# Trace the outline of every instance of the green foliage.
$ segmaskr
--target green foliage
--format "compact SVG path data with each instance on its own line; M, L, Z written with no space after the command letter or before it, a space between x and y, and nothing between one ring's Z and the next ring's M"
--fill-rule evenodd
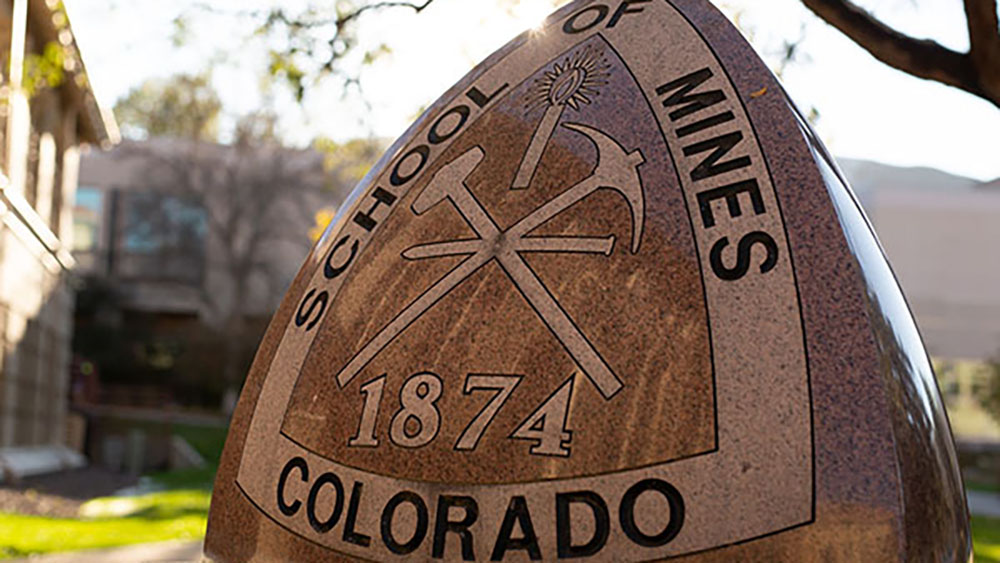
M313 149L324 155L324 169L332 175L336 185L352 187L365 176L385 149L384 143L376 140L366 139L353 139L346 142L340 143L328 138L321 137L313 140Z
M321 137L313 140L313 149L322 154L324 169L327 173L328 187L333 190L348 192L367 174L385 149L385 143L372 139L355 139L340 143L328 138ZM310 240L317 241L335 216L336 209L331 207L317 209L314 214L314 224L309 233ZM338 200L346 199L347 193L338 193Z
M150 79L135 87L115 104L114 111L125 135L132 138L142 138L154 136L166 136L215 141L219 136L218 120L222 107L222 102L211 84L211 75L206 72L198 75L179 74L165 79Z
M66 57L65 47L53 41L45 44L41 53L30 53L25 56L24 64L23 87L30 98L42 90L48 88L55 88L61 85L65 80L64 65Z
M294 52L272 50L269 54L269 61L268 72L272 77L281 78L292 91L297 101L301 102L305 93L305 71L297 65L294 59Z
M983 408L1000 424L1000 359L995 359L987 363L984 369L984 380L983 384L979 389L978 398Z
M365 52L362 59L362 63L366 65L370 65L380 58L381 56L390 54L392 50L387 44L381 43L375 48Z
M387 2L368 0L309 0L301 9L291 10L277 2L273 8L249 13L256 21L254 35L265 38L276 46L269 53L267 72L270 77L278 79L289 88L297 101L302 101L310 87L330 77L337 77L345 86L358 85L361 69L373 63L391 50L385 43L352 56L358 48L357 25L364 15L378 13L392 9L407 9L419 13L434 0L400 1Z
M975 560L978 563L1000 563L1000 519L973 516L971 522Z
M172 21L172 25L171 42L174 47L181 47L188 43L191 37L191 32L189 20L183 14L175 17Z
M375 19L388 12L420 14L436 0L305 0L291 4L277 0L268 0L261 8L243 9L216 8L207 2L195 3L195 9L240 20L240 24L252 29L247 38L267 44L270 49L264 70L267 77L287 87L300 103L314 86L331 79L340 82L343 87L360 87L362 71L392 50L386 42L367 45L359 40L358 31L363 22ZM188 41L190 34L189 21L198 15L187 13L174 19L173 40L178 46ZM529 1L553 9L569 0L492 0L513 15L522 3Z

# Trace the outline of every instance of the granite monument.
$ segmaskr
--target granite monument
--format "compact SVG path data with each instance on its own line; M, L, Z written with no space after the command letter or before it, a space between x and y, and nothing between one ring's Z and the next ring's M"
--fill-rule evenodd
M216 481L205 549L217 561L434 560L596 560L801 561L968 560L971 549L966 508L948 424L920 336L875 237L832 159L737 30L705 0L581 0L570 4L487 59L427 110L363 180L308 258L270 325L242 393Z

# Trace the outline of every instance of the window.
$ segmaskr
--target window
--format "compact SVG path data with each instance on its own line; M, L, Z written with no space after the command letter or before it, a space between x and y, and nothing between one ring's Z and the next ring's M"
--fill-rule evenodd
M143 254L158 254L182 252L201 254L204 249L205 224L206 220L204 209L196 202L165 194L145 192L146 193L130 193L125 196L126 210L125 227L123 235L123 249L127 252Z
M101 230L104 213L104 192L97 188L84 186L80 186L77 191L73 211L73 250L79 252L95 252L101 247Z
M120 252L118 274L130 277L198 283L201 279L204 264L206 229L206 211L198 201L173 195L154 192L124 192L121 199L122 227L117 241Z

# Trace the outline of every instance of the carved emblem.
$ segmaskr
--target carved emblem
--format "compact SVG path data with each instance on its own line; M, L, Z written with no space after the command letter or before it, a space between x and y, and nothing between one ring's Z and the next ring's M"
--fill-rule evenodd
M310 546L304 556L331 553L370 560L423 559L507 560L594 557L603 560L648 560L698 553L811 523L814 495L810 390L796 282L777 197L749 117L723 67L685 19L667 2L579 3L548 23L545 34L522 36L439 100L367 177L319 244L290 293L287 324L259 357L251 413L240 415L245 428L233 492L284 530L279 547L258 543L259 556L280 554L286 545Z
M523 259L521 253L540 252L611 254L615 243L614 234L603 237L529 236L532 231L600 189L609 189L619 192L627 202L632 218L631 253L637 253L641 241L644 219L644 199L637 167L645 161L639 150L627 151L613 139L598 130L582 124L565 124L568 128L586 136L597 148L598 164L590 175L547 202L505 230L501 230L489 213L466 186L465 181L485 156L482 148L474 147L441 168L411 206L414 213L420 215L447 200L473 230L478 238L430 243L411 247L402 254L405 259L417 260L460 255L469 256L406 307L356 354L336 377L340 386L346 386L373 357L444 296L488 263L496 261L546 325L560 341L580 368L605 399L609 399L622 388L622 382ZM540 128L532 140L549 136Z

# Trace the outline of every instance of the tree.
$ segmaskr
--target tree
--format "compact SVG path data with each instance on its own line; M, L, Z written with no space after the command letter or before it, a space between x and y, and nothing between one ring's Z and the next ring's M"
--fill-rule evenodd
M963 54L947 48L934 41L910 37L890 27L850 0L800 0L803 4L822 20L836 28L883 63L916 77L932 80L955 87L987 100L1000 107L1000 33L998 29L997 0L963 0L971 48ZM271 50L270 73L285 80L300 101L308 87L332 75L340 78L346 86L359 84L357 75L343 64L357 44L356 27L363 16L393 10L408 10L420 14L436 0L393 1L377 0L310 0L303 9L295 11L277 5L270 9L240 13L256 21L256 33L283 38L282 45ZM363 61L370 62L385 48L381 47L363 54ZM566 0L547 0L553 5L563 4Z
M962 53L951 50L934 41L910 37L888 26L849 0L802 0L803 4L824 21L836 28L883 63L914 76L935 81L958 88L989 101L1000 108L1000 32L996 0L963 0L970 44L969 52Z
M373 139L353 139L344 143L339 143L328 138L318 138L313 141L313 148L323 155L323 166L335 184L343 186L354 186L366 175L381 154L386 149L385 144ZM336 215L336 207L328 206L316 211L314 215L314 223L309 232L309 236L312 241L318 241L327 227Z
M219 133L219 118L222 108L222 103L212 86L210 74L204 73L195 75L180 74L164 79L150 79L131 89L127 95L116 102L114 112L125 136L134 139L140 139L161 136L203 140L217 140Z
M282 146L274 131L275 116L264 112L238 119L232 146L196 140L163 138L127 143L116 151L123 166L131 166L141 178L143 191L132 193L123 210L127 237L138 239L131 244L147 247L149 263L162 271L173 268L184 283L196 283L204 321L216 330L222 342L217 351L222 358L222 378L232 387L238 387L248 367L265 321L276 307L313 242L308 233L317 210L335 208L370 167L383 148L377 141L358 140L345 143L317 142L319 148L293 149ZM186 276L198 263L203 263L203 271Z
M160 139L153 142L131 143L119 149L120 158L138 162L145 190L134 195L125 212L127 237L154 241L147 244L154 252L151 262L161 269L169 268L173 256L187 261L194 256L202 257L205 267L197 290L206 322L217 330L223 342L219 353L224 357L222 378L232 387L238 387L260 335L249 329L257 318L269 316L310 245L306 232L315 209L339 197L327 190L321 155L313 151L287 149L273 142L264 142L246 133L232 146L193 140Z
M298 100L301 102L308 87L323 79L334 77L340 78L345 86L360 86L358 75L344 69L340 62L357 47L356 23L367 13L375 13L390 9L405 8L419 14L431 4L434 0L400 1L317 0L309 2L303 9L292 12L278 2L270 9L238 12L234 15L250 18L255 24L255 34L281 37L283 44L269 51L268 74L284 80ZM387 50L383 44L363 54L363 63L368 65ZM213 9L203 5L201 9Z
M387 144L371 139L354 139L341 143L328 138L321 137L314 140L313 148L323 155L323 166L332 175L332 179L339 185L353 186L364 177L385 149Z
M308 231L317 210L336 207L382 152L380 142L361 140L339 144L320 139L309 150L284 147L277 126L278 117L270 110L261 110L236 118L228 144L217 143L222 106L207 73L146 81L115 104L119 119L133 141L124 143L111 155L134 188L123 192L119 201L121 231L118 264L129 263L129 276L195 292L199 306L199 327L184 327L185 334L163 332L162 328L127 327L132 349L148 349L169 360L160 363L177 376L171 380L187 384L201 379L200 397L219 395L218 379L231 389L239 388L267 321L312 244ZM116 350L124 359L128 350Z
M308 0L301 8L288 8L286 2L271 0L273 7L261 9L235 10L214 7L204 2L196 4L195 9L245 20L252 27L254 36L266 38L271 46L268 55L267 74L285 83L300 103L309 89L328 79L339 80L346 92L349 88L361 88L360 74L362 69L390 51L385 43L367 47L363 52L359 52L358 25L367 17L391 11L408 11L416 14L423 13L435 0ZM189 28L187 20L197 15L189 12L175 18L175 26L186 33ZM567 0L531 0L554 8ZM518 0L493 0L509 9L516 4Z

